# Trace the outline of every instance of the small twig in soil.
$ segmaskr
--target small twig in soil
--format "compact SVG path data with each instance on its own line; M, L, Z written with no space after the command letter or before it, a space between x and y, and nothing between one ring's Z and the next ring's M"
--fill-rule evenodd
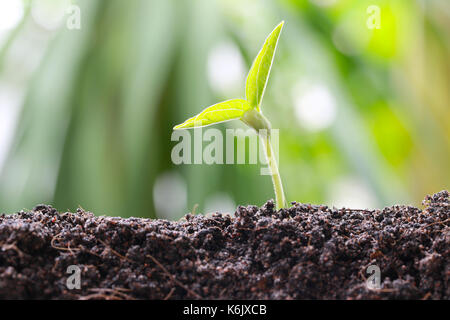
M114 254L120 258L125 260L131 263L138 263L124 256L110 247L108 244L103 241L99 239L97 240L100 242L106 247Z
M347 208L343 208L343 211L350 212L352 211L357 212L365 212L370 213L374 211L375 210L363 209L355 209Z
M223 288L220 293L219 295L219 299L222 297L225 292L226 292L227 288Z
M429 292L425 294L424 297L421 298L421 300L429 300L427 299L431 296L431 292Z
M425 226L421 227L422 229L425 228L426 228L433 225L440 224L445 225L445 223L450 221L450 217L449 219L447 219L443 221L437 221L433 223L431 223Z
M115 289L107 288L92 288L88 290L98 294L111 293L113 297L114 296L118 296L117 297L129 300L135 300L135 298L131 296L124 293L122 291L129 292L131 291L131 289L121 288L113 288Z
M51 247L55 249L65 251L69 251L72 255L74 254L73 251L78 251L81 249L77 248L70 248L70 244L66 247L62 247L55 245L55 242L59 237L60 239L61 233L59 233L53 237L50 244L51 244Z
M3 251L12 250L16 251L20 258L24 256L24 253L16 246L16 242L15 242L11 244L6 244L0 243L2 252Z
M188 288L174 277L161 263L152 256L149 254L145 255L150 258L175 284L177 284L184 289L189 293L199 299L203 298L198 294ZM99 239L97 240L100 242L106 247L111 250L112 253L125 260L131 263L138 263L122 255L118 252L111 248L108 244L103 241Z
M101 293L96 293L92 294L84 296L80 296L79 299L80 300L88 300L94 299L113 300L124 300L124 299L113 295L109 295Z
M173 282L177 284L189 293L194 296L198 299L202 299L202 297L198 294L192 290L188 288L182 283L173 276L162 264L151 255L149 254L145 255L150 258Z
M131 291L130 289L122 288L117 288L113 289L109 288L92 288L87 290L90 291L95 292L95 293L84 296L80 296L79 299L82 300L100 299L109 300L135 300L135 298L122 292L123 291L127 291L125 292Z
M382 293L389 293L394 292L397 290L395 289L383 288L385 289L369 289L372 291Z
M169 300L173 293L174 293L175 289L176 288L172 288L168 294L163 300Z

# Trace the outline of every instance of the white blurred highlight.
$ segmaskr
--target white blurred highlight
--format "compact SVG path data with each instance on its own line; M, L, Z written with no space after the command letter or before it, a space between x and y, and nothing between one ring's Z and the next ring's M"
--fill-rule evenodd
M340 179L331 186L330 193L330 204L338 208L342 207L351 208L357 208L372 209L378 207L376 197L370 188L364 182L359 179L355 177L345 177Z
M1 172L13 139L14 130L16 126L17 120L21 106L22 100L22 95L20 91L8 85L0 83L0 174Z
M62 25L65 17L66 11L70 4L71 4L70 0L33 0L31 9L31 13L34 20L37 24L44 28L48 30L52 30L56 29Z
M206 199L205 204L205 208L204 212L208 214L209 213L213 213L217 212L224 213L228 213L232 214L235 212L236 206L235 202L233 200L228 194L224 193L217 193Z
M336 117L336 103L335 98L327 87L321 84L306 85L302 83L297 83L292 90L292 97L295 109L295 115L300 125L304 128L310 131L319 131L328 128L334 121Z
M8 30L12 29L17 26L17 25L21 20L24 14L24 8L22 0L0 0L0 30Z
M208 77L212 89L221 94L226 94L233 93L242 88L243 81L245 74L244 62L241 53L235 44L228 42L223 42L217 45L209 52L207 65Z
M158 218L163 218L171 220L176 220L185 213L187 206L187 186L182 176L174 171L169 171L158 176L153 187L153 196L154 204Z

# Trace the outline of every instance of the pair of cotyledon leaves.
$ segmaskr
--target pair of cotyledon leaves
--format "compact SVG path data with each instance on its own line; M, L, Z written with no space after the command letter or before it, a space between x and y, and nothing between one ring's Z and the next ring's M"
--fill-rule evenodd
M283 20L270 34L266 39L264 44L253 63L246 80L246 99L233 99L218 103L208 107L197 115L174 127L174 130L206 126L226 121L237 119L241 119L248 110L255 109L259 112L261 103L267 83L273 61L279 37L284 24Z

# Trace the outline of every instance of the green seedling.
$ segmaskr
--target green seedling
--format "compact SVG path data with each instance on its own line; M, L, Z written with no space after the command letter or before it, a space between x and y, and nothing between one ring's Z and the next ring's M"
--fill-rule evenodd
M264 146L265 152L271 173L276 199L277 210L286 206L286 202L279 172L271 141L271 125L269 121L263 114L261 110L261 104L272 65L279 37L284 24L284 20L274 29L266 39L260 51L255 59L247 76L245 92L246 99L233 99L218 103L208 107L197 115L174 127L174 130L201 127L232 120L240 120L250 127L256 130Z

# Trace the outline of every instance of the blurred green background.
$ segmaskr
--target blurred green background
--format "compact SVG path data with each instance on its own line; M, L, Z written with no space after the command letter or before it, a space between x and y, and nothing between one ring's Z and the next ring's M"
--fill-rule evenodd
M209 105L225 99L243 97L246 72L267 35L282 20L286 20L262 108L274 127L280 129L280 168L288 200L337 206L374 208L400 203L419 205L424 196L449 187L450 175L450 0L284 0L280 1L240 0L34 0L0 0L0 212L10 213L42 203L52 204L60 210L74 210L80 206L99 215L158 217L177 219L195 207L198 214L219 210L230 212L239 204L262 204L273 196L270 177L260 175L257 165L174 165L170 160L172 127ZM74 17L71 5L79 6L81 15L81 29L68 29L68 20ZM373 27L377 21L371 6L379 8L379 29ZM237 124L227 123L218 127L222 130Z

